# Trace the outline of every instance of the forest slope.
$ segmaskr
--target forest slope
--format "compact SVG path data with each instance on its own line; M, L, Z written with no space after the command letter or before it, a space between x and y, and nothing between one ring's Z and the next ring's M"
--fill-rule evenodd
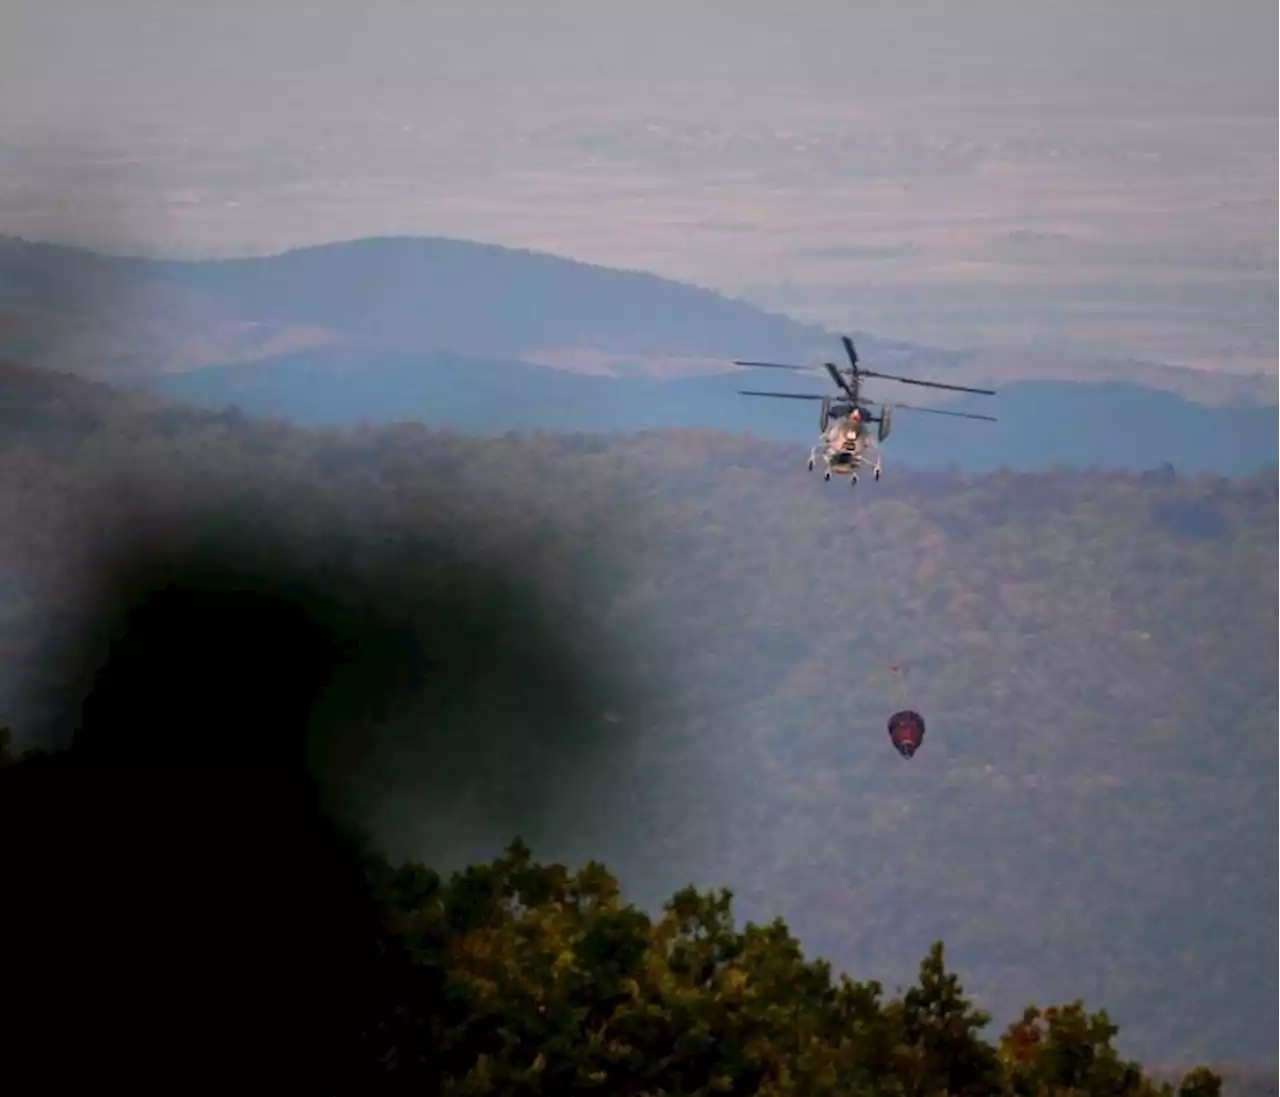
M599 747L589 769L566 762L551 776L550 810L511 814L531 763L516 736L501 750L426 760L402 737L363 776L360 791L388 848L445 867L494 855L517 828L551 858L607 860L641 902L655 903L684 883L733 887L745 918L785 917L810 950L890 987L907 981L930 941L940 938L981 1005L1006 1022L1028 1001L1096 1000L1121 1024L1124 1051L1158 1063L1270 1057L1276 1028L1276 478L901 472L856 493L806 476L790 450L708 431L659 431L623 438L515 436L496 444L408 425L347 433L310 431L204 412L151 408L141 399L8 368L0 389L0 642L6 656L0 718L28 736L46 733L50 699L72 688L43 657L58 632L80 628L78 592L119 530L161 514L188 540L239 528L269 529L301 555L331 553L400 584L407 607L451 552L499 561L538 587L567 630L614 653L615 677L575 732ZM890 750L883 719L906 701L930 723L924 749L908 764ZM456 721L465 745L468 719L521 725L519 710L450 716L439 696L388 717L388 722Z

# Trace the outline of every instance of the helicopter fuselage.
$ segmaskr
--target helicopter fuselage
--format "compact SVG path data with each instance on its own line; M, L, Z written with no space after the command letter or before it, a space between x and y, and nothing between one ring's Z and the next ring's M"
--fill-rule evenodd
M824 465L824 479L829 479L834 475L850 476L855 484L861 469L870 464L875 478L879 480L883 466L878 444L872 436L865 422L856 422L848 415L831 423L810 452L808 466L811 472L820 459Z

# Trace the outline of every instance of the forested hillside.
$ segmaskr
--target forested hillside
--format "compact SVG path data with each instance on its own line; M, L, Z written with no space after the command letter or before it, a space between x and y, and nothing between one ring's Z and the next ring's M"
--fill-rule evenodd
M697 429L625 437L521 436L483 440L406 425L347 432L315 431L172 407L10 367L0 386L0 717L24 743L69 735L82 669L50 654L76 649L114 553L143 536L172 554L219 552L252 567L287 557L312 578L338 570L366 576L425 652L423 681L368 724L373 750L343 790L387 851L444 869L493 857L517 831L553 860L604 859L648 910L685 884L732 888L742 918L784 917L809 952L896 992L938 938L982 1007L1003 1026L1029 1002L1095 1002L1120 1024L1123 1053L1170 1064L1274 1055L1275 984L1277 484L1274 472L1250 478L899 471L857 492L807 476L792 449ZM440 640L441 597L468 602L461 577L478 567L511 580L511 597L485 595L495 641L457 652ZM526 692L543 635L555 638L558 658L591 667L572 706ZM884 719L904 703L926 715L929 735L911 763L890 749Z

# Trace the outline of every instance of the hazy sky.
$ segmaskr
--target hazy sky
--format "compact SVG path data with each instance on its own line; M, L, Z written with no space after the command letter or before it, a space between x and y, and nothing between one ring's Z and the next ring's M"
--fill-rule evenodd
M945 343L1056 341L1209 367L1276 370L1277 5L1268 1L967 0L962 2L675 0L642 3L377 0L304 4L282 0L0 0L0 231L167 253L263 252L307 242L386 232L438 233L527 246L696 281L828 324Z
M1234 0L1212 7L1199 0L955 0L763 2L759 0L652 0L641 3L600 0L456 0L385 0L306 3L281 0L225 0L217 5L186 0L8 0L4 8L17 32L3 36L1 89L6 103L29 103L34 113L84 110L87 95L98 109L191 115L203 122L246 108L272 111L299 106L296 96L315 96L317 109L332 110L352 93L363 99L384 95L423 108L439 93L510 101L568 86L579 94L644 91L661 81L732 83L751 77L762 92L783 84L852 104L866 95L980 95L999 99L1069 95L1099 102L1137 99L1196 108L1211 100L1276 111L1276 6L1264 0ZM448 108L466 115L466 102L450 101Z

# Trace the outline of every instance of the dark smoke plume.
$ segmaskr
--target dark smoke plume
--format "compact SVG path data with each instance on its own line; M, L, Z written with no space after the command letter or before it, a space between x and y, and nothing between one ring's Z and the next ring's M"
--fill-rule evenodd
M46 677L68 684L58 722L75 730L69 747L3 771L0 832L6 836L4 920L6 1031L21 1055L38 1054L47 1078L92 1061L100 1078L158 1077L178 1084L217 1074L323 1087L367 1067L367 1047L357 1035L377 1022L360 1011L388 996L379 979L375 919L361 871L358 825L383 788L407 790L440 827L449 816L432 808L467 782L480 788L495 835L545 835L544 815L608 760L619 744L601 737L600 709L618 695L600 648L575 637L575 622L550 615L536 581L511 562L421 561L432 549L412 541L386 547L369 566L343 565L339 549L290 554L289 540L210 518L193 530L189 512L181 525L134 528L99 558L83 626L50 651ZM448 849L448 833L433 836L433 846Z
M536 835L547 817L572 814L572 785L588 784L619 746L602 736L599 712L619 700L619 666L585 620L551 600L516 540L504 550L483 549L452 528L431 539L392 524L376 535L317 518L304 536L273 521L269 500L224 506L132 509L122 499L114 530L76 549L84 580L74 621L47 652L40 679L58 684L44 755L0 768L0 991L5 1077L36 1080L48 1091L76 1079L179 1091L195 1086L281 1087L299 1092L362 1093L372 1084L370 1053L396 994L365 880L361 823L391 786L431 807L468 787L478 790L495 836ZM435 827L448 829L448 813L430 812ZM93 287L95 308L110 288ZM447 832L429 844L448 849Z

